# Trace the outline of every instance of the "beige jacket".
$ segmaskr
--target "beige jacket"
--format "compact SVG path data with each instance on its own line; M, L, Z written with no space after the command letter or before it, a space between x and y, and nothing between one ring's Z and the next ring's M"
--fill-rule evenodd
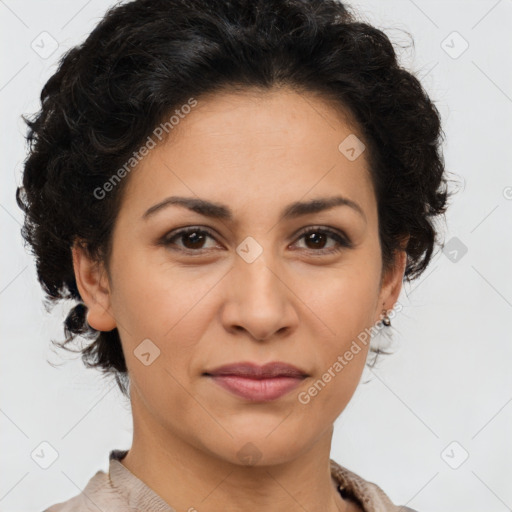
M111 450L109 457L109 473L100 470L93 476L80 494L48 508L43 512L176 512L163 499L124 466L121 461L129 450ZM331 473L333 477L339 484L339 490L343 497L349 497L358 502L365 512L415 512L412 508L395 506L379 486L367 481L331 460Z

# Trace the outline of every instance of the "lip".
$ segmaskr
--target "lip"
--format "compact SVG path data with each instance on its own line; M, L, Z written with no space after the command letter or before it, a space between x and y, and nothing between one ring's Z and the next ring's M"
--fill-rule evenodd
M239 397L252 401L266 402L278 399L296 388L308 376L306 372L292 365L281 362L271 362L262 366L247 362L226 365L204 373L204 375L210 377L215 383Z

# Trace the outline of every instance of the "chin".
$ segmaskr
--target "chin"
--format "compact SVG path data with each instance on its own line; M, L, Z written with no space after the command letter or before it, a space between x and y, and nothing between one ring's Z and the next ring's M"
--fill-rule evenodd
M299 445L295 437L283 429L280 436L276 431L268 435L272 430L263 432L260 429L256 435L235 435L224 443L219 443L217 437L208 448L209 452L231 464L235 464L241 466L274 466L289 462L308 450L307 444Z

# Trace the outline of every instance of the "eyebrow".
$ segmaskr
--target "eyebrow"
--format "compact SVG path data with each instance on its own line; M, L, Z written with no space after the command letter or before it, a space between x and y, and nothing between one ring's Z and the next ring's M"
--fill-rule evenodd
M212 218L232 222L234 217L232 212L227 206L217 203L208 201L203 199L177 196L171 196L152 206L143 214L142 219L147 221L147 219L168 206L175 205L184 207L201 215ZM338 206L348 206L358 213L366 222L366 216L359 204L348 198L341 196L334 196L332 197L323 197L304 202L294 202L285 207L280 216L280 221L293 219L305 215L312 214L331 209Z

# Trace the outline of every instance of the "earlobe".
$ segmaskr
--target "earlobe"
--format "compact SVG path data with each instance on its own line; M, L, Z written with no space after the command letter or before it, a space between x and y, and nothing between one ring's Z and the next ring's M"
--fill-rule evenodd
M110 289L106 272L102 265L91 259L82 245L75 243L71 249L73 262L74 272L78 290L83 301L87 307L87 323L93 328L99 331L110 331L116 327L115 319L111 311L111 300Z

